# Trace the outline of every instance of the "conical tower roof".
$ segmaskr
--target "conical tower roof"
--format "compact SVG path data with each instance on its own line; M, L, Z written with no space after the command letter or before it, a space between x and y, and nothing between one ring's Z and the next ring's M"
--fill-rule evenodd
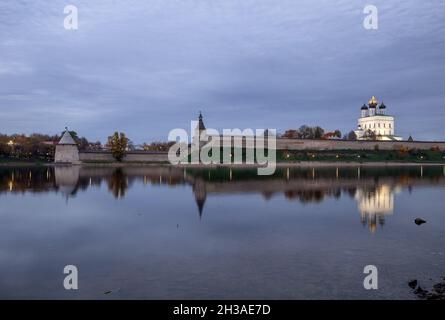
M68 128L65 128L65 132L63 133L62 137L59 142L58 144L61 145L76 145L76 143L71 135L68 130Z
M201 131L206 129L204 124L203 121L202 113L200 112L199 114L198 129Z

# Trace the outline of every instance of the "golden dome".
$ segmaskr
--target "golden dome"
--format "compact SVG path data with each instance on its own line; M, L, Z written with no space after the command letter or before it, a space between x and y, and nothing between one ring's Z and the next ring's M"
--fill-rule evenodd
M376 107L378 105L378 101L376 97L374 96L372 96L368 103L369 106L372 107Z

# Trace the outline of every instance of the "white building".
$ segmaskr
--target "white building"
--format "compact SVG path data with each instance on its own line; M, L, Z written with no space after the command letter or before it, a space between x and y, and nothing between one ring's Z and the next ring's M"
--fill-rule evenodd
M361 109L361 116L358 120L358 127L355 133L358 140L366 140L373 139L390 141L393 140L402 140L402 138L395 135L395 121L394 116L388 115L386 112L387 109L383 102L379 105L378 101L374 95L368 102L368 105L364 104Z

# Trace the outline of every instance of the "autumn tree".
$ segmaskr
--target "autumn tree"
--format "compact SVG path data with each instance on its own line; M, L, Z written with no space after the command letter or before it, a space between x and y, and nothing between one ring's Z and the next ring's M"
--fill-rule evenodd
M284 138L296 139L300 137L298 131L293 129L288 129L290 130L287 130L283 133L281 137Z
M126 154L128 144L129 140L130 139L126 138L125 134L121 132L122 133L115 132L112 136L108 137L108 141L107 145L111 150L113 156L118 162L122 161Z
M324 129L318 126L315 127L310 129L314 130L313 131L313 139L321 139L324 135Z
M334 131L334 137L341 138L342 135L340 129L339 131L338 129Z

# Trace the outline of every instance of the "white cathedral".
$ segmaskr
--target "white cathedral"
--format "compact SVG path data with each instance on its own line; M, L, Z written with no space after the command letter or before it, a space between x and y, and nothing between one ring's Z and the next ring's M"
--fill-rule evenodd
M367 105L365 103L361 108L361 116L358 120L358 126L355 132L358 140L364 140L373 139L387 141L399 141L403 139L395 135L395 121L394 116L387 115L386 110L387 109L383 101L380 105L376 97L372 96Z

